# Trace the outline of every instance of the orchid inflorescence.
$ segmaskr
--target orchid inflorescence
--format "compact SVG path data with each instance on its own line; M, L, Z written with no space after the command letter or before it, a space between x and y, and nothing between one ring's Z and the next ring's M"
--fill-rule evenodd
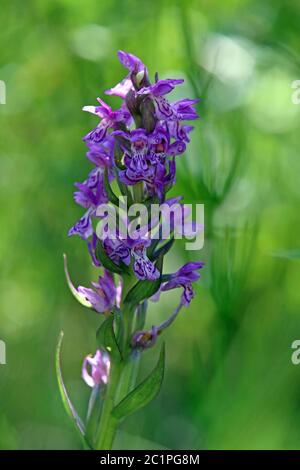
M198 270L203 267L203 262L189 262L172 274L163 273L164 256L171 250L174 240L172 236L177 222L172 220L169 241L159 237L151 239L149 227L141 226L136 237L122 233L122 228L118 227L116 236L100 237L96 225L104 216L99 214L99 205L110 203L116 205L117 199L126 198L128 204L141 203L149 206L154 203L168 204L180 203L182 197L166 199L166 195L176 181L176 158L185 152L193 126L184 123L198 117L194 107L198 100L181 99L171 104L165 96L182 83L182 79L159 79L156 73L154 85L150 83L147 69L140 59L131 54L119 51L118 55L121 63L128 71L127 76L114 87L106 91L106 95L116 95L122 99L122 106L115 111L98 97L99 106L86 106L82 108L100 118L100 124L83 138L88 148L87 157L94 166L84 183L75 183L77 190L74 194L74 200L85 209L85 213L69 231L69 236L78 235L86 242L92 264L103 271L97 282L93 282L91 287L75 287L70 277L65 256L65 268L68 284L75 297L85 306L102 315L104 319L97 333L98 348L94 356L90 355L83 360L82 378L92 389L87 419L84 425L67 396L60 369L59 344L57 365L60 387L68 411L75 421L89 448L111 449L119 422L129 414L149 402L157 393L162 382L164 367L164 350L162 346L158 363L150 375L140 384L136 386L136 369L142 352L155 345L158 337L175 319L183 306L188 306L194 296L193 283L200 277ZM158 301L161 293L178 288L182 289L178 305L168 318L159 325L145 328L148 301ZM156 221L159 230L162 219Z

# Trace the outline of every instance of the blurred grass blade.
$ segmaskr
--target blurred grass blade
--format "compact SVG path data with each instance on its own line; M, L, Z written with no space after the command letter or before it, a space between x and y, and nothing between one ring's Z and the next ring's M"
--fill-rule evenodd
M116 419L121 420L151 402L159 392L161 387L164 375L165 361L165 346L163 342L161 349L159 359L157 364L153 370L147 378L141 383L131 392L113 409L112 414Z
M61 369L61 347L64 334L61 330L59 337L56 350L56 373L60 392L63 403L66 411L72 420L83 438L85 434L85 427L82 421L72 403L69 397L65 386L63 380Z
M300 248L295 248L297 249L288 249L284 250L272 251L271 254L273 257L277 257L287 259L300 259Z

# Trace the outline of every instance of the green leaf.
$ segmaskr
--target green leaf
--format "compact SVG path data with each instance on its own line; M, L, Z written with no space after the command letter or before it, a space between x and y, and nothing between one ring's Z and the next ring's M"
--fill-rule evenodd
M134 305L136 305L142 301L147 298L149 298L155 294L158 290L160 287L161 282L161 278L158 278L158 279L154 281L144 280L140 281L130 290L125 299L125 303L130 303Z
M133 305L136 305L145 299L149 298L157 292L160 287L162 280L162 274L159 278L153 281L145 280L140 281L136 283L128 293L125 299L125 303L129 303ZM160 272L162 272L163 256L159 256L156 266Z
M110 355L110 357L117 360L121 360L122 356L117 342L114 330L114 319L113 315L111 315L105 319L98 330L96 334L97 340L100 348L105 348Z
M101 242L98 242L96 248L96 255L97 259L101 262L104 267L110 271L119 274L121 274L125 272L129 272L127 267L123 262L120 266L116 265L106 253Z
M115 194L112 189L109 182L108 175L108 171L106 167L104 174L104 187L109 200L111 202L117 206L119 205L119 199Z
M66 411L74 423L76 428L80 432L81 436L85 436L85 427L83 423L71 401L69 397L65 386L63 380L61 369L61 347L64 334L62 330L60 333L56 350L56 372L58 383L59 389L64 406Z
M147 300L143 301L138 307L136 315L136 319L135 330L139 331L142 330L143 330L145 323L147 310L148 304Z
M117 175L117 180L119 188L122 194L122 195L127 197L127 201L129 208L133 203L133 199L130 191L128 186L121 182L119 178L119 175Z
M283 258L288 259L300 259L300 248L296 248L294 249L280 250L271 252L271 255L275 257Z
M163 381L165 364L165 347L163 343L157 365L146 379L141 383L120 402L112 411L112 416L119 420L123 419L132 413L143 407L153 400L159 392Z
M114 160L116 164L116 166L120 169L124 169L126 168L123 162L123 158L124 154L123 149L122 151L121 147L119 143L115 145L114 156ZM127 141L126 140L119 137L115 139L125 145L127 145Z
M151 257L150 259L154 260L158 258L161 255L165 256L169 251L173 245L175 240L173 237L171 239L155 251L154 252Z
M159 204L160 202L160 198L156 195L153 196L145 200L144 204L146 205L147 209L150 209L152 204Z
M113 309L114 318L115 334L116 339L118 344L121 344L124 332L124 322L123 315L121 311L118 307L115 306Z
M97 430L99 423L103 406L103 393L100 386L98 384L92 389L88 406L88 410L86 422L86 430L85 439L89 444L92 449L95 445L95 439L97 434Z

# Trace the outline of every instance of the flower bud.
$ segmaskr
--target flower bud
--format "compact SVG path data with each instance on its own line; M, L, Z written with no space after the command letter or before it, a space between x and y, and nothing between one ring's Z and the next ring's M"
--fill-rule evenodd
M141 98L138 96L134 90L130 90L127 94L125 99L126 105L134 120L138 128L139 127L140 127L141 122L140 105Z
M157 120L155 113L155 108L153 103L150 97L145 97L142 101L140 105L140 111L142 116L142 120L143 126L146 130L149 133L153 132L155 128Z

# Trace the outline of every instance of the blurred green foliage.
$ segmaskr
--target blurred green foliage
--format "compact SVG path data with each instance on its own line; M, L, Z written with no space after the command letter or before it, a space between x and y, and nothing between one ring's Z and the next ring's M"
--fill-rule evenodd
M91 268L85 244L78 238L67 239L67 230L82 213L72 200L73 182L83 180L90 168L81 139L95 124L95 118L81 112L82 105L95 103L97 97L125 74L115 55L119 48L141 56L153 75L157 70L161 77L186 77L186 83L175 95L202 98L198 108L201 118L196 125L189 152L178 160L178 175L175 193L185 195L185 202L205 202L205 248L199 252L185 251L182 242L168 259L168 268L172 270L188 259L204 259L206 263L192 306L184 310L167 334L167 371L162 391L156 401L125 422L116 445L120 448L216 448L287 449L300 447L300 368L291 363L291 343L300 336L299 243L300 162L299 157L300 105L291 104L291 82L300 78L300 53L299 38L300 4L294 1L209 0L88 0L75 2L70 0L1 0L0 79L5 81L7 90L6 105L0 105L0 191L1 209L0 338L7 344L7 366L0 365L0 449L76 449L81 445L61 405L54 372L54 352L59 330L64 328L63 372L71 396L83 416L89 391L80 378L82 358L95 349L95 330L102 319L77 304L68 291L63 275L62 252L68 253L70 270L75 282L87 285L97 272ZM164 295L160 303L151 305L149 324L165 318L178 293ZM144 358L145 373L153 365L154 355L147 351ZM118 107L118 99L109 97L109 102Z

